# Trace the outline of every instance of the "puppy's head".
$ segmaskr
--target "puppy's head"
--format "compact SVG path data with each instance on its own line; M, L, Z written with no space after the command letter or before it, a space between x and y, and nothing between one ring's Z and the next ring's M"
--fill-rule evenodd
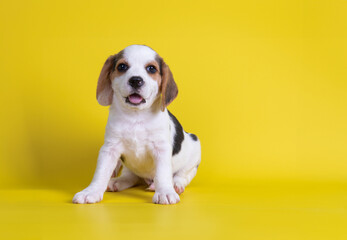
M131 45L120 52L108 58L103 67L100 74L97 87L97 99L100 104L104 106L110 105L112 102L117 101L124 107L132 109L143 109L151 107L154 102L159 98L162 112L176 97L179 91L169 68L160 56L153 50L147 46L139 45Z

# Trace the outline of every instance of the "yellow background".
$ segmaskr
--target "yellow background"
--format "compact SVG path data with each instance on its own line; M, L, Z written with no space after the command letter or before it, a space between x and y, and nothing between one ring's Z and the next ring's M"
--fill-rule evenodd
M125 218L136 214L152 216L148 229L153 229L159 239L167 229L181 229L176 224L184 219L194 223L195 228L184 225L185 233L174 237L189 237L201 233L200 237L225 236L243 239L347 239L343 225L346 221L347 139L347 1L341 0L187 1L0 1L0 100L1 104L0 181L3 201L2 210L10 221L2 223L10 237L16 224L26 225L31 237L52 238L50 224L46 226L44 204L49 212L64 214L61 221L49 223L55 226L63 225L68 229L65 237L78 235L63 217L68 215L75 223L89 217L103 223L114 217L111 209L105 216L99 212L104 203L92 206L78 206L69 204L74 192L80 190L90 182L95 167L98 150L102 144L108 109L97 104L95 96L97 77L106 58L132 44L146 44L158 52L172 69L180 94L169 108L181 122L186 131L196 133L202 141L202 163L190 189L185 193L183 201L169 210L146 205L131 205L121 215ZM123 204L139 201L130 196L145 194L145 202L150 201L151 194L139 189L128 190L129 195L119 195ZM27 225L25 220L39 211L37 223L46 227ZM81 221L86 236L94 236L90 231L94 223ZM117 195L106 194L105 200L117 207ZM134 223L130 221L122 231L129 235ZM171 219L165 227L160 225L162 217ZM14 215L11 209L31 209ZM113 234L100 227L96 234ZM134 228L147 229L144 225L135 224ZM191 214L189 219L184 213Z

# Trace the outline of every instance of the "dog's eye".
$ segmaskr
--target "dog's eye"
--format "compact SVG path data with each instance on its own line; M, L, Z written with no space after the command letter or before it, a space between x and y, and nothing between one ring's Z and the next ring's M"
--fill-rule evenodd
M147 66L146 69L148 72L153 74L157 72L157 68L156 70L155 66L151 65L149 66Z
M124 72L128 69L128 65L122 63L117 66L117 70L120 72Z

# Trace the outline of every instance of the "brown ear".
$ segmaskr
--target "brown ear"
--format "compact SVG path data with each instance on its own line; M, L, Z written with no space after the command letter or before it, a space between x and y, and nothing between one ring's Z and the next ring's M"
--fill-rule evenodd
M167 64L163 61L161 63L161 72L162 70L161 76L162 74L161 91L162 96L161 103L161 110L164 111L167 106L177 97L178 93L178 89L173 77L172 73Z
M110 76L115 64L115 61L116 55L112 55L105 62L100 74L97 85L97 92L96 96L98 101L100 105L107 106L111 104L112 102L113 94L113 90L111 86L111 80Z

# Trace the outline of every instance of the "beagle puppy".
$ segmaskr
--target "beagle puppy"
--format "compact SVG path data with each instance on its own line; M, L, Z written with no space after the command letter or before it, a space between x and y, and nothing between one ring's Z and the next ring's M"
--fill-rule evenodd
M109 114L103 146L100 149L94 176L89 186L74 196L73 203L95 203L101 201L106 190L113 191L121 191L137 184L142 180L149 185L148 189L155 191L153 202L157 204L174 204L180 201L179 196L195 176L201 160L201 151L200 142L196 135L185 132L177 119L167 110L167 106L177 97L178 90L172 74L168 66L155 51L145 45L131 45L118 53L109 57L102 68L97 85L97 101L104 106L110 105ZM122 165L121 176L116 177L119 170Z

